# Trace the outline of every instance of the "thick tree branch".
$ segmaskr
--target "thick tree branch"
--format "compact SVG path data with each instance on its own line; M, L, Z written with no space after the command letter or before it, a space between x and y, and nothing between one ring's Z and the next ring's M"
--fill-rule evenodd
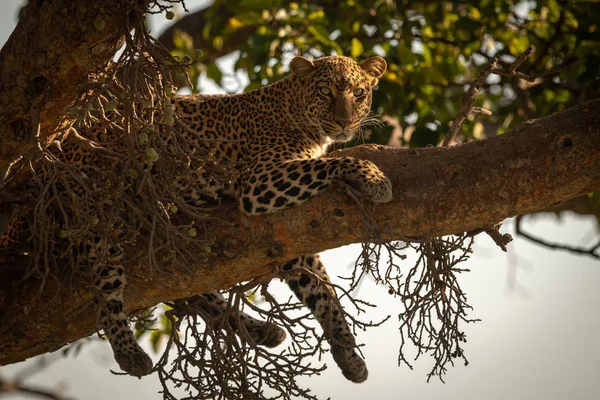
M448 148L400 149L377 146L367 146L337 151L332 156L351 155L373 161L389 176L394 186L394 201L376 208L376 218L386 239L438 236L489 227L506 218L539 210L591 191L600 190L600 99L550 117L544 118L497 137ZM137 264L147 248L145 242L127 250L129 283L126 293L128 311L144 308L162 302L233 285L268 272L278 263L301 254L310 253L361 241L361 215L356 206L343 191L332 189L300 206L270 215L255 217L243 216L232 203L223 204L213 214L225 222L212 222L207 226L215 242L209 255L198 248L199 260L206 254L208 263L193 265L172 265L163 262L163 272L149 276L148 269ZM60 347L95 331L96 319L89 283L77 281L57 293L58 284L49 282L40 295L36 282L16 285L9 282L0 283L0 364L13 363Z
M212 40L212 35L205 36L203 30L206 26L214 26L215 22L226 21L235 15L227 6L225 2L218 2L217 4L186 15L182 18L169 26L158 38L158 41L169 50L175 49L174 36L178 31L182 31L190 35L194 41L194 46L199 49L203 50L202 62L207 63L213 62L218 58L240 49L240 46L247 41L250 36L256 32L257 26L246 26L237 31L235 35L227 39L222 46L216 47Z

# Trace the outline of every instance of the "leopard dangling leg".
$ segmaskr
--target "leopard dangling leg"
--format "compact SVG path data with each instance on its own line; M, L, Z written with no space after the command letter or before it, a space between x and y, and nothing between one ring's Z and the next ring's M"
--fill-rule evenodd
M259 320L241 312L239 316L229 313L228 322L237 334L240 328L240 323L243 324L250 337L256 344L272 348L277 346L283 342L286 336L285 330L273 323ZM228 302L222 294L216 291L196 296L196 300L199 300L197 304L213 318L212 322L214 327L219 327L222 323L222 316L225 315L228 309Z
M364 382L368 376L368 372L365 362L356 351L356 344L355 339L344 317L344 312L334 300L337 296L333 288L326 284L317 282L302 272L298 278L288 280L287 283L297 296L312 312L323 328L326 338L330 344L333 357L345 377L349 380L356 383ZM320 277L324 282L330 282L327 272L318 255L307 255L288 261L279 268L286 271L302 267Z
M99 325L104 331L113 350L114 356L121 369L133 376L140 377L151 373L153 366L152 360L139 345L129 325L129 321L124 311L123 295L126 279L123 266L121 265L122 255L121 249L117 246L106 245L105 240L98 240L95 245L92 245L89 254L89 259L92 263L95 276L95 285L97 294L95 298L99 308Z
M0 228L3 232L0 238L0 250L12 248L22 237L24 232L28 227L22 217L24 216L18 214L17 212L13 211L12 215L1 215Z

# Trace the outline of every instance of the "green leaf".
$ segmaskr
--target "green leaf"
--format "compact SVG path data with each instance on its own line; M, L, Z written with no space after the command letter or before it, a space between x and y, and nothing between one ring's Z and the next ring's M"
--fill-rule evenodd
M161 320L162 328L160 331L167 336L171 334L172 329L172 325L171 322L168 317L164 314L161 316Z
M194 45L194 41L192 37L186 32L180 29L176 29L173 36L173 41L175 48L179 49L184 53L195 50Z
M565 103L569 101L570 97L570 93L568 90L562 89L558 89L560 90L556 90L556 95L554 99L555 102L560 103Z
M328 38L329 34L329 33L326 28L322 25L315 24L313 25L308 25L307 29L317 40L326 45L330 45L332 41Z
M352 58L357 59L363 54L364 50L363 44L357 39L353 38L351 42L351 54Z
M163 333L162 332L157 330L158 331L152 331L150 335L150 341L153 351L158 353L163 335Z
M429 47L425 45L424 45L422 49L422 55L424 63L424 64L428 66L431 65L432 58L431 55L431 51Z
M319 20L323 20L325 16L325 13L322 11L324 10L319 10L309 13L307 17L309 21Z
M513 39L508 45L510 53L514 56L518 56L524 52L528 47L530 43L529 44L529 40L527 36L523 36L518 38L517 37L513 38Z
M236 30L244 26L244 23L239 19L235 17L231 17L228 22L228 24L232 30Z
M207 77L211 79L216 82L219 86L221 84L222 74L221 70L219 69L215 62L208 64L207 67L206 71L207 73Z

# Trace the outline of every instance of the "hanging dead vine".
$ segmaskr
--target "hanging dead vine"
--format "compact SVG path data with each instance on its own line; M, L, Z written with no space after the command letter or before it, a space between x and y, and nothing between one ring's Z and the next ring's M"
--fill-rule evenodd
M371 275L376 282L388 286L390 294L398 296L402 303L403 311L399 314L401 341L398 359L399 365L406 364L412 369L411 363L408 359L408 342L416 349L415 360L427 353L433 358L433 366L427 377L437 376L442 381L448 365L453 365L457 358L468 364L463 348L466 338L463 326L479 320L468 316L468 311L473 310L459 284L459 274L469 271L458 266L467 259L472 251L473 237L480 233L486 232L502 250L506 252L506 245L512 241L511 235L499 233L500 224L453 236L433 238L406 238L405 242L385 242L386 227L376 225L372 210L365 207L359 195L348 188L349 193L360 207L363 218L363 238L362 251L348 280L354 290L364 276ZM474 105L476 97L490 74L519 78L531 81L535 79L516 70L533 51L531 47L514 59L512 64L503 69L497 67L498 59L490 59L462 97L460 110L453 120L441 146L450 146L466 118L472 114L492 115L490 111ZM401 267L400 262L406 258L405 251L410 248L414 249L420 257L411 268ZM568 65L549 71L543 75L555 74L573 66Z
M28 168L32 176L32 187L28 195L36 198L33 209L20 208L19 223L28 226L30 263L22 278L35 277L44 283L49 274L58 272L58 260L66 260L79 273L81 248L94 237L100 237L110 244L135 242L142 233L148 238L148 251L138 256L139 263L148 266L151 273L159 268L159 258L179 259L183 265L196 256L185 249L192 242L210 246L210 240L192 225L205 219L205 210L188 205L170 184L176 178L193 182L195 173L202 169L210 170L212 175L221 179L232 179L233 173L222 164L217 166L209 152L202 153L178 137L172 101L177 91L172 82L173 73L182 73L193 60L177 60L162 48L141 24L128 27L122 52L112 64L89 77L89 86L68 113L74 119L71 127L62 132L50 144L39 141L35 151L17 162L13 169ZM151 2L154 12L164 12L179 0L165 3ZM34 108L32 115L34 130L39 126L39 116ZM146 9L134 9L139 13L145 13Z
M354 332L379 325L385 321L373 322L362 321L354 315L366 312L365 308L375 306L354 297L342 287L323 281L316 275L304 269L290 271L279 271L236 286L228 291L226 312L217 311L201 296L182 299L169 304L170 310L165 312L171 327L166 349L156 367L162 385L165 399L220 399L243 398L270 399L316 399L309 389L301 387L297 381L300 376L311 376L319 374L325 369L324 365L314 365L315 359L321 360L325 350L324 339L328 337L333 346L337 346L331 327L320 334L314 321L314 317L303 304L288 298L284 300L278 299L270 292L269 285L274 278L289 279L304 274L323 285L329 285L340 294L339 298L331 298L338 308L343 310ZM264 320L273 328L285 331L287 339L282 351L274 351L257 342L241 321L242 313ZM249 291L260 295L261 303L250 299L247 295ZM345 309L341 307L340 301L344 301Z

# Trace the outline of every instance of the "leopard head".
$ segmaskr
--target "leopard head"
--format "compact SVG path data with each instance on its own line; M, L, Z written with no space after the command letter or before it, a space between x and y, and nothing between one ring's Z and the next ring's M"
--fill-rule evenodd
M291 61L290 68L293 74L298 78L301 88L299 95L303 116L319 127L320 134L330 141L343 142L351 140L359 131L370 112L372 97L372 89L386 70L386 63L383 58L376 56L368 59L359 64L348 57L336 56L323 57L312 61L300 56Z

